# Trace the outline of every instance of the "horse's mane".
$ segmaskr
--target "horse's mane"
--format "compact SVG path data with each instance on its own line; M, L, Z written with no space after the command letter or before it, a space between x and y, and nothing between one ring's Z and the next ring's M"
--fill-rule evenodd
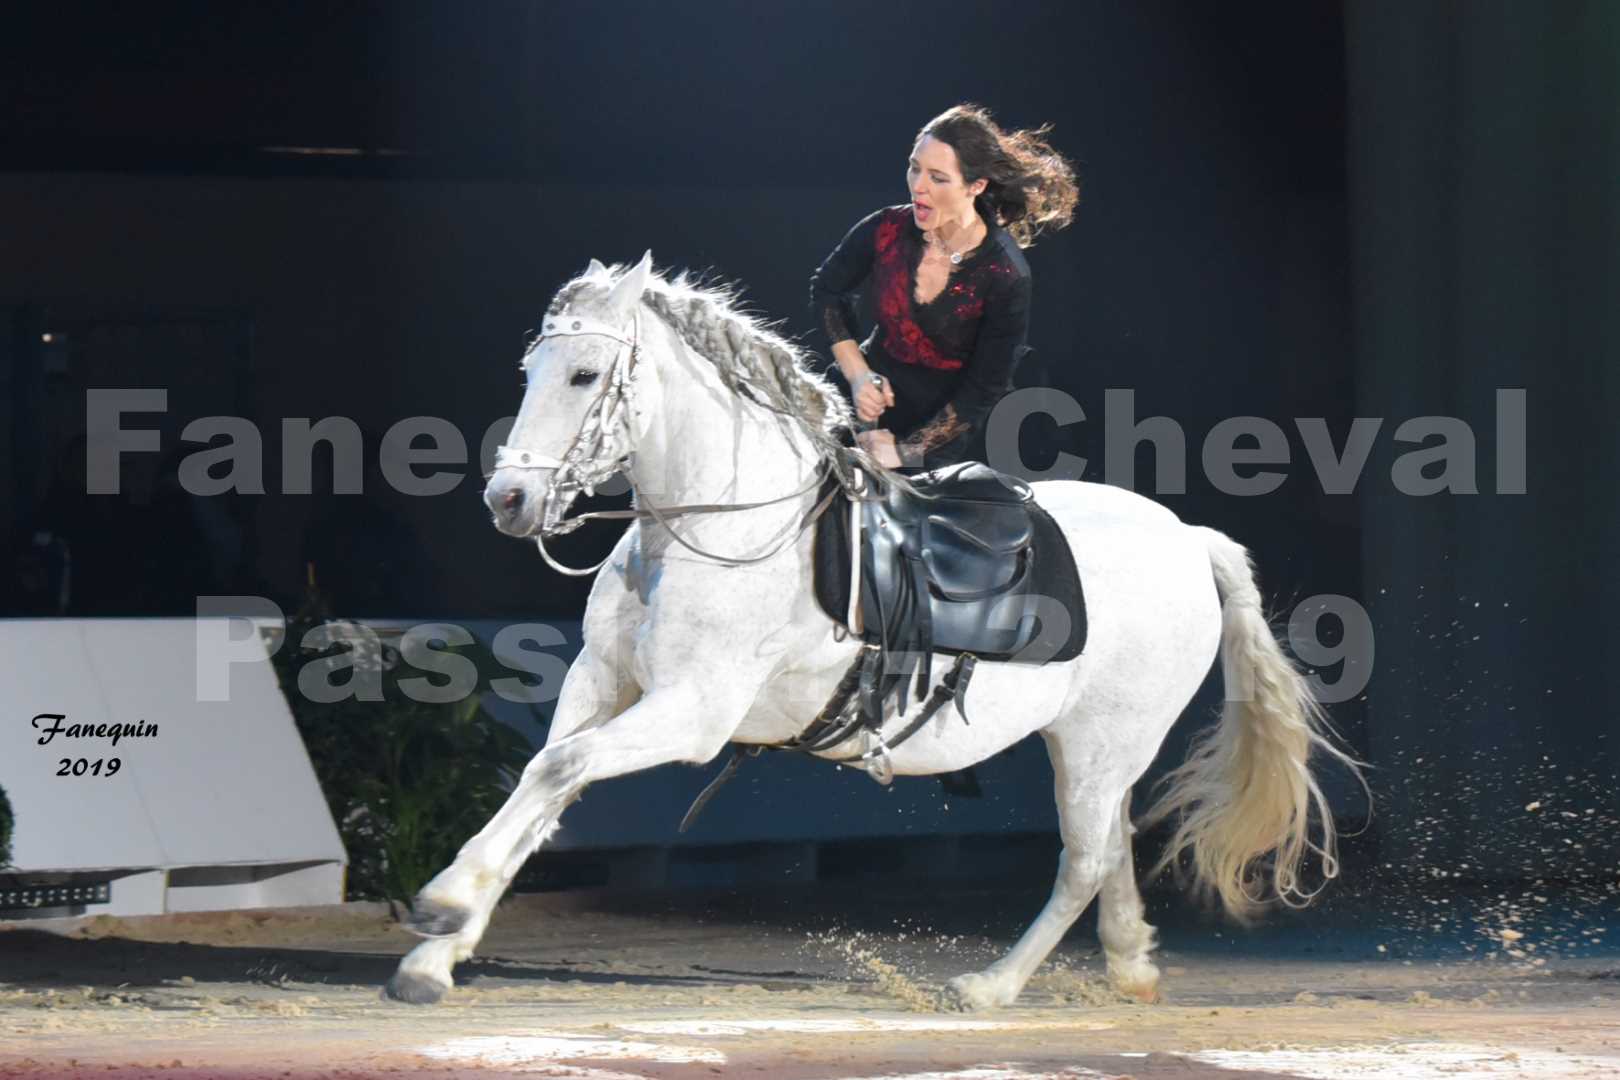
M811 368L811 355L778 333L777 326L740 307L741 286L721 281L707 281L681 270L671 281L655 270L650 276L641 301L664 319L688 346L711 363L727 389L767 407L800 431L846 486L853 483L851 467L858 463L872 472L879 469L864 452L844 445L839 435L852 426L853 410L829 380ZM592 269L561 287L546 312L554 316L578 299L602 299L628 267L616 263L601 270Z

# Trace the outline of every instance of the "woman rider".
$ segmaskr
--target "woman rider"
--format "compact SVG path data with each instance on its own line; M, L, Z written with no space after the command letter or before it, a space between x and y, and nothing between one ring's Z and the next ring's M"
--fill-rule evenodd
M873 211L854 226L811 277L812 313L863 423L878 425L857 435L858 443L882 464L894 468L934 468L984 456L983 427L992 407L1010 388L1014 368L1025 352L1032 279L1022 252L1043 231L1069 225L1079 192L1072 166L1043 140L1049 127L1005 133L981 106L963 103L945 111L920 129L906 168L910 202ZM855 295L866 284L875 298L876 324L864 342L857 345Z

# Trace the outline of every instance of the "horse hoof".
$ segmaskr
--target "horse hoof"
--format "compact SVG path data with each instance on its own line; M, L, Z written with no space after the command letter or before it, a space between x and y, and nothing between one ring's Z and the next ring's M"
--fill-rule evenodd
M952 979L946 984L947 995L961 1011L982 1011L998 1008L1011 1003L1003 999L993 979L981 973L970 973Z
M1123 995L1145 1005L1156 1005L1162 1003L1162 997L1155 985L1145 985L1131 986L1117 985L1116 990Z
M449 990L449 986L421 975L397 970L386 984L383 993L384 999L418 1005L428 1005L438 1003Z
M467 912L457 907L419 898L404 923L405 929L418 936L426 938L444 938L456 936L465 925L469 917Z
M1157 1004L1162 1000L1158 988L1161 976L1158 968L1150 962L1118 960L1110 957L1108 968L1108 977L1112 988L1119 994L1144 1004Z

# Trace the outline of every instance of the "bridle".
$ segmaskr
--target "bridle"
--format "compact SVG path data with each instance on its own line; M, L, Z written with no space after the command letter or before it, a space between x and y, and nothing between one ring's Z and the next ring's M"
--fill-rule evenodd
M546 539L572 532L587 521L601 519L651 519L661 524L678 543L699 556L730 566L755 564L775 556L812 524L830 504L838 489L831 489L794 529L762 554L743 557L726 556L700 549L676 532L668 519L688 514L743 511L783 503L806 495L824 482L825 466L805 487L778 498L747 503L711 503L658 508L630 481L636 504L634 509L593 511L566 518L566 509L578 492L593 493L595 488L622 470L631 478L628 466L633 455L631 418L637 411L633 393L640 351L641 320L639 303L632 312L630 334L600 319L563 313L548 315L530 353L547 337L605 337L620 344L596 399L592 403L578 432L560 458L520 447L501 445L496 449L495 468L552 470L542 504L540 529L535 538L540 555L555 570L568 576L588 576L600 570L611 556L588 568L569 567L558 562L546 548ZM615 439L622 439L623 452L613 453Z

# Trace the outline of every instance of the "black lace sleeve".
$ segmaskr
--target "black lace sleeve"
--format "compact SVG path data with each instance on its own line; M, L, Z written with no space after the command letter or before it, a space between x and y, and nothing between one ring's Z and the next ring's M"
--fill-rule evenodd
M981 429L995 403L1010 390L1015 367L1025 353L1032 287L1031 277L1026 273L1010 275L1004 285L987 296L983 319L973 353L963 370L963 378L955 394L933 417L895 445L903 466L911 467L926 466L929 452L974 430Z
M861 287L870 275L874 258L874 238L879 220L885 211L881 209L865 217L851 229L811 276L810 284L812 320L821 337L820 343L830 359L832 344L858 337L858 320L855 301Z

